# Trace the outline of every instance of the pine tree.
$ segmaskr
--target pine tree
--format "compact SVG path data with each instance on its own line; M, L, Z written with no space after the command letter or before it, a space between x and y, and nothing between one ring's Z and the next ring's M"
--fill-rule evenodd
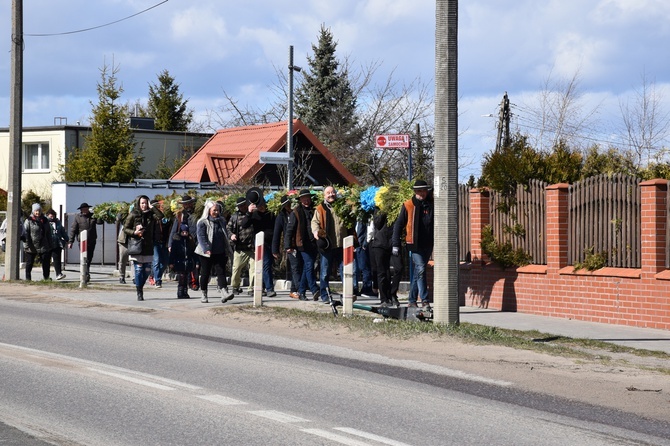
M149 88L148 115L155 118L155 127L157 130L170 131L187 131L193 119L193 111L187 108L188 100L183 100L183 95L179 91L179 85L175 83L175 79L171 76L167 70L163 70L158 76L159 84L150 84Z
M313 57L308 57L309 70L304 74L304 78L296 92L296 99L295 106L296 114L319 138L331 151L346 163L360 138L357 131L356 105L357 100L351 87L347 70L341 69L335 54L337 43L333 40L333 36L329 28L321 25L317 46L312 45Z
M65 165L61 166L64 179L68 182L88 181L93 182L131 182L140 174L140 167L143 157L135 155L135 145L134 136L130 126L127 107L121 106L119 100L124 88L117 86L117 67L112 66L111 73L108 66L104 65L101 70L101 81L97 86L99 101L96 105L92 103L91 134L86 137L83 148L73 148L68 154Z

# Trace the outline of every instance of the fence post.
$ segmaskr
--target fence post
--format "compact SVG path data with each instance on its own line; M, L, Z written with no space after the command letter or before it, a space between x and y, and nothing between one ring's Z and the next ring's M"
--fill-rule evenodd
M88 265L87 258L88 260L87 245L87 230L84 230L79 233L80 247L80 288L83 288L87 286L87 278L89 273L88 269Z
M563 183L547 186L546 191L546 240L547 266L548 270L559 270L564 267L568 266L568 200L569 184Z
M490 195L489 191L485 189L470 189L470 241L471 259L472 263L481 263L485 261L485 256L482 251L481 245L483 228L490 223L489 199Z
M343 316L349 316L353 315L353 280L354 244L354 240L353 236L348 236L343 239L343 275L342 279L343 287Z
M255 235L255 266L253 294L253 306L258 307L262 306L263 278L264 237L264 232L262 231Z
M665 269L666 261L666 235L667 207L666 202L668 181L661 179L640 182L641 202L641 267L643 276L653 276Z

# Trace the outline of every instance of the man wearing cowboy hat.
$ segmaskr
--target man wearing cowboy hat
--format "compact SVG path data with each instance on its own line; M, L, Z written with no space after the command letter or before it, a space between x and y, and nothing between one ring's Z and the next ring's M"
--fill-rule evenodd
M298 285L298 299L307 301L306 292L308 288L312 293L313 300L318 300L320 295L320 291L315 279L314 270L314 266L318 252L316 246L311 230L311 221L314 213L311 192L307 189L302 189L299 193L298 199L300 204L290 213L287 225L286 232L284 238L284 247L288 255L294 255L302 260L297 262L292 263L292 275L295 281L297 276L301 276ZM292 294L291 297L297 297Z
M77 208L80 212L76 214L70 228L69 233L68 248L72 248L74 241L79 238L79 234L86 229L87 233L87 271L90 271L90 267L92 260L97 239L97 234L96 225L100 225L104 223L103 219L94 218L93 214L89 211L91 207L88 203L84 202ZM85 279L86 283L90 281L90 272Z
M425 180L417 179L413 185L414 196L403 204L394 225L392 241L392 255L399 256L401 244L401 236L404 230L407 249L411 252L411 260L414 267L411 281L408 306L417 307L417 294L424 306L429 306L429 297L428 286L425 275L426 265L432 255L434 240L434 221L433 202L429 186Z
M248 266L249 272L249 286L247 290L247 295L253 295L253 289L255 272L254 237L254 228L252 224L251 214L248 201L245 197L238 197L236 204L236 212L232 214L227 224L227 228L230 235L231 246L233 247L233 265L231 275L231 283L234 293L239 294L242 292L241 285L241 278L243 270ZM251 209L254 210L255 206Z
M281 207L275 220L272 242L272 254L275 260L280 260L282 256L284 237L286 233L288 225L289 217L292 212L292 199L287 195L281 196ZM298 287L301 278L302 270L302 256L298 257L297 252L293 250L293 253L287 255L287 264L290 269L292 277L290 291L291 298L299 298ZM294 268L294 263L298 263L295 267Z

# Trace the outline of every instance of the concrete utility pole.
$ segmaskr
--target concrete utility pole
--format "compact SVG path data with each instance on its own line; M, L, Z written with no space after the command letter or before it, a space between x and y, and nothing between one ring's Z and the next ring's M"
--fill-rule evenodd
M457 86L458 72L457 44L458 40L458 0L436 0L436 73L435 106L435 176L434 180L435 244L433 252L434 264L434 321L438 323L459 324L459 259L458 236L458 90Z
M18 280L20 267L20 238L21 196L22 134L23 84L23 7L22 0L13 0L11 61L10 125L9 131L10 139L7 208L7 224L5 270L7 280Z

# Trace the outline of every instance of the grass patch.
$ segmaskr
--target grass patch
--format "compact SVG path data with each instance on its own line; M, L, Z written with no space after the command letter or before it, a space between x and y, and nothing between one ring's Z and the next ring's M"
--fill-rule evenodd
M306 311L294 308L278 307L226 306L213 309L214 313L223 316L239 313L284 319L299 323L304 327L316 330L331 329L344 329L363 337L385 336L391 339L409 340L423 336L429 336L435 339L451 339L481 345L495 345L527 350L564 357L569 357L587 360L610 361L609 353L625 353L641 357L651 357L670 360L670 355L664 352L637 349L596 340L572 338L552 335L535 330L526 331L512 330L478 324L464 323L457 325L435 324L428 322L403 321L388 319L381 323L375 321L381 318L377 315L357 313L350 317L335 317L329 312ZM670 374L670 369L659 369L664 373Z

